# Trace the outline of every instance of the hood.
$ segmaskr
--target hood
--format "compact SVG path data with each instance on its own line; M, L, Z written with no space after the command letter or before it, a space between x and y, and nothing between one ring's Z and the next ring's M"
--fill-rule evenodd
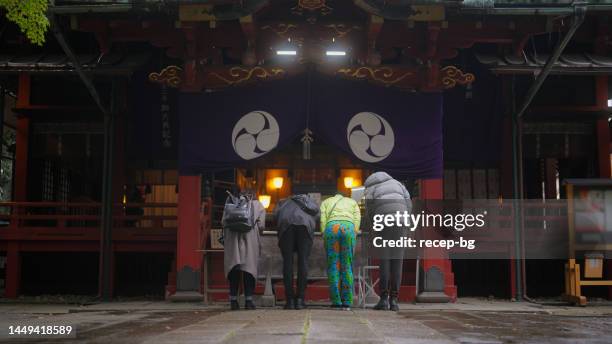
M370 187L374 185L382 183L389 180L393 179L390 175L385 172L375 172L367 178L364 184L365 188Z
M318 213L319 209L318 205L314 202L310 196L305 194L297 194L299 195L295 195L291 196L291 199L298 203L305 211L312 215L314 215Z

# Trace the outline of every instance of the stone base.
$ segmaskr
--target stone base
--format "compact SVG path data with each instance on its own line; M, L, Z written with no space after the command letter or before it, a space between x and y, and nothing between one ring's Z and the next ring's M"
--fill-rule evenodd
M269 296L267 295L262 295L255 298L255 302L257 306L262 307L275 307L276 305L275 299L274 295Z
M450 297L444 293L442 292L423 292L416 296L416 300L417 302L428 303L446 303L450 302Z
M177 292L169 297L169 300L173 302L203 302L204 298L202 294L196 291L177 291Z

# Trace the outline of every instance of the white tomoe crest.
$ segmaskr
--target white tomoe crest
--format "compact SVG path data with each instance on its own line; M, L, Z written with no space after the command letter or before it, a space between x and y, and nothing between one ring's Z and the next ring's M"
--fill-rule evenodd
M241 158L248 160L256 158L265 154L273 149L277 146L279 140L280 132L278 124L275 118L270 114L264 111L252 111L240 118L235 125L232 132L232 144L235 151Z
M353 116L349 122L347 128L347 139L352 152L361 160L372 163L381 161L390 155L394 147L395 139L393 130L389 123L382 117L376 113L368 112L360 112Z

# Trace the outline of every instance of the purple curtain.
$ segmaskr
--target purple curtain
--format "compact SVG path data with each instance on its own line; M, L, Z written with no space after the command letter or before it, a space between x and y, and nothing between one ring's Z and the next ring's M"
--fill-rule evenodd
M291 142L300 136L308 123L316 138L348 153L355 159L376 169L389 171L398 176L418 178L439 178L442 174L442 93L411 93L369 84L313 74L310 80L304 75L288 79L259 84L252 87L239 88L211 93L184 93L179 96L180 139L179 152L179 169L181 174L194 174L204 170L236 166L260 157L280 146Z

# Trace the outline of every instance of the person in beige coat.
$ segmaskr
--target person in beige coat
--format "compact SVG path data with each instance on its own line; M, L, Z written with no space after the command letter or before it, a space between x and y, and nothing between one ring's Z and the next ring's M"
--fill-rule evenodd
M242 194L247 194L251 197L252 207L254 215L254 228L247 232L242 233L233 231L226 228L223 229L224 253L224 272L230 284L230 303L232 311L240 308L238 302L238 291L241 278L244 282L245 309L256 309L253 300L253 294L255 287L258 274L258 265L260 254L260 231L264 230L266 212L264 207L258 200L254 199L252 192L247 191Z

